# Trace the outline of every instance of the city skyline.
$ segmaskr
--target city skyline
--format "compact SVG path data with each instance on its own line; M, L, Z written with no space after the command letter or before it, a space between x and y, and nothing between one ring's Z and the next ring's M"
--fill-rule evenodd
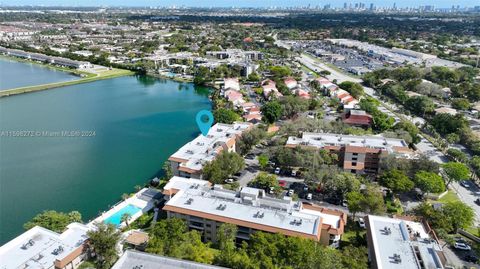
M148 0L140 0L136 1L130 0L119 1L111 0L103 0L97 1L93 5L91 1L83 0L72 1L54 0L45 0L41 1L29 0L17 0L13 1L10 0L6 1L1 1L0 4L4 6L20 6L24 5L39 6L133 6L175 6L198 7L282 7L313 6L318 6L331 5L331 7L343 7L345 3L353 6L357 3L363 3L367 5L373 4L378 7L392 7L395 3L397 8L416 7L428 5L434 6L437 8L449 8L453 6L470 7L480 5L480 1L474 2L467 0L452 1L446 0L432 1L434 0L423 0L417 1L411 0L403 1L387 0L351 1L338 0L324 1L299 0L295 1L277 0L269 0L260 2L253 0L245 0L240 2L225 0L217 0L203 1L200 6L198 1L190 0L185 0L181 2L173 0L156 1Z

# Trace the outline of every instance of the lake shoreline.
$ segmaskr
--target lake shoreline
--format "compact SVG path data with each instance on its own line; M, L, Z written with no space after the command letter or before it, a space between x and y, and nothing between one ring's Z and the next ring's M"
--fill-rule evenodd
M129 70L113 68L103 72L97 74L76 69L63 68L58 66L40 63L33 61L2 55L1 54L0 59L2 58L18 62L25 63L31 63L47 68L59 71L66 72L79 77L80 78L74 80L41 84L8 89L0 91L0 98L5 97L21 94L45 90L78 84L113 78L135 74L135 72Z

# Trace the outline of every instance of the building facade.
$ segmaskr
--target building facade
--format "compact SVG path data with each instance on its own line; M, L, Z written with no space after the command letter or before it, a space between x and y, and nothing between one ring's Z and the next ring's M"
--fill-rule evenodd
M214 160L221 151L236 152L236 141L244 131L249 130L253 125L250 123L244 123L224 124L218 123L211 127L207 135L207 136L200 135L196 138L182 147L176 152L169 157L170 166L174 175L190 178L201 178L201 173L204 164Z
M338 154L340 165L347 171L357 174L373 174L378 172L380 159L389 154L394 154L405 157L410 157L412 153L405 141L401 139L386 138L379 136L359 136L324 133L310 133L304 132L301 138L295 137L289 137L286 144L286 147L294 148L299 146L302 147L310 147L324 149L330 152Z
M186 221L190 229L198 230L205 241L216 241L217 230L224 222L238 226L237 243L249 239L251 234L258 231L283 234L289 236L296 236L317 241L326 246L338 247L346 223L347 215L342 211L330 210L296 201L287 196L282 199L274 198L267 196L264 190L255 188L245 187L238 191L224 189L221 185L210 186L209 182L201 180L175 177L164 188L167 201L163 209L169 218L179 218Z
M0 247L0 261L2 269L35 268L62 269L74 269L78 267L84 259L86 254L87 231L90 229L85 225L78 223L71 223L63 233L59 234L50 230L37 226L32 228Z

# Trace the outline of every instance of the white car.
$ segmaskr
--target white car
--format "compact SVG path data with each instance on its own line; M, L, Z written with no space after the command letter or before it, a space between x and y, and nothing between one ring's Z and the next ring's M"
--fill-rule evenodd
M468 244L460 242L456 242L454 245L454 248L457 249L461 250L470 251L471 249L471 248Z
M462 181L461 180L460 185L466 188L470 188L470 185L468 181Z
M288 192L288 196L292 196L294 194L294 190L292 189L291 188Z
M306 197L307 200L312 200L313 196L312 193L308 193Z
M358 221L359 226L362 228L366 228L366 226L365 222L363 218L359 218Z
M229 178L225 180L225 183L233 183L234 181L234 179L230 178Z
M277 167L274 172L275 174L279 174L280 173L280 169L281 168Z

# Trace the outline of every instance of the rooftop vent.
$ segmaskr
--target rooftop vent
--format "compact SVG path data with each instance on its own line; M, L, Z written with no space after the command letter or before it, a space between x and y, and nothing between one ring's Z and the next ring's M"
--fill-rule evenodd
M62 246L59 246L57 249L53 250L52 254L55 255L57 255L63 252L63 250L64 250Z
M218 128L217 127L217 132L222 132L223 130L224 129Z
M257 218L263 218L264 216L264 212L257 211L255 215L254 213L254 217Z
M184 203L189 205L192 204L193 200L193 198L190 198Z
M23 244L21 248L25 250L34 245L35 243L33 239L29 239L25 244Z
M390 228L385 226L383 230L383 231L385 235L390 235L391 233L391 229Z
M391 257L393 260L393 262L398 264L401 263L402 259L401 261L401 258L399 254L394 254L393 257Z
M218 205L216 209L219 210L224 211L226 209L227 205L225 204L220 204L219 207Z
M204 143L202 142L197 142L196 144L199 146L204 146Z
M187 150L186 153L189 154L193 154L195 153L191 150Z

